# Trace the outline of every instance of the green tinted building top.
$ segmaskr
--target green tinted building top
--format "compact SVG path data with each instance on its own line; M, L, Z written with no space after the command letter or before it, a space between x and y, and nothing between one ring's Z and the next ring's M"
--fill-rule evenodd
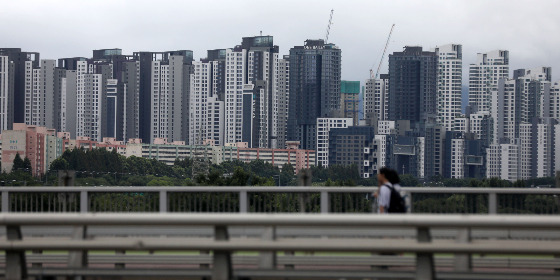
M352 93L359 94L360 92L360 81L346 81L342 80L341 83L341 93Z

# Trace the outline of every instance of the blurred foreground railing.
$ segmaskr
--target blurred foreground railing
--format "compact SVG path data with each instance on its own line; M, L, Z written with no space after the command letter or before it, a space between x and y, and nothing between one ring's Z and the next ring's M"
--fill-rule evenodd
M372 194L378 187L209 187L4 187L0 188L2 196L1 203L1 212L165 212L236 213L371 213L374 202ZM539 189L533 188L473 188L410 187L402 189L409 206L409 212L416 213L481 214L560 214L560 189L550 188Z
M89 214L0 214L0 226L6 226L6 239L0 241L0 249L5 251L5 278L10 279L21 279L27 276L70 276L74 277L97 276L156 276L209 277L226 280L234 277L246 279L271 277L336 279L341 278L453 279L558 279L560 263L555 257L560 251L558 238L518 240L506 238L472 239L472 230L505 230L512 232L528 230L560 231L560 218L556 216L408 215L310 214L161 214L157 213ZM161 236L163 232L153 236L124 235L91 237L88 232L92 227L101 232L123 226L138 226L157 229L164 227L210 227L214 232L211 237L181 236ZM413 230L415 234L408 238L396 235L379 238L363 238L332 236L334 230L385 229ZM65 266L58 265L49 267L42 263L35 263L28 269L27 252L35 252L32 259L38 261L37 252L57 251L59 263L61 252L69 252ZM138 264L152 264L166 258L171 262L194 252L200 252L197 267L179 266L172 268L144 268ZM74 227L72 237L64 238L45 235L23 236L21 228L30 227ZM93 267L87 263L101 252L114 251L113 258L114 268ZM260 237L231 237L232 228L259 227L263 229ZM456 231L455 239L435 239L432 233L440 229L452 229ZM289 227L305 229L298 234L292 233L291 237L276 238L277 229ZM452 254L452 269L440 270L438 266L445 265L441 258L436 261L435 254ZM259 253L256 263L238 265L241 257ZM526 257L519 267L511 267L509 256ZM321 230L323 237L310 238L305 233L314 229ZM473 269L479 265L503 269L490 272ZM393 270L372 266L381 262L383 266L404 268ZM138 255L131 252L165 252L161 254ZM527 262L534 262L533 269L519 270L527 266ZM324 255L311 255L317 252L329 252L330 259ZM136 265L127 266L125 260L136 260ZM501 255L487 260L479 255ZM309 269L310 266L327 266L321 269ZM278 266L281 257L284 267Z

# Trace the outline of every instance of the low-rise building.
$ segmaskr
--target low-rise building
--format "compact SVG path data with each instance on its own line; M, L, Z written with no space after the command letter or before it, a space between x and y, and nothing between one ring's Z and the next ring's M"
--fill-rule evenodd
M18 153L22 159L27 158L31 161L32 173L36 177L45 174L53 160L62 154L63 141L55 136L55 130L33 125L28 125L21 123L14 123L12 130L4 130L2 133L2 172L12 172L13 161Z

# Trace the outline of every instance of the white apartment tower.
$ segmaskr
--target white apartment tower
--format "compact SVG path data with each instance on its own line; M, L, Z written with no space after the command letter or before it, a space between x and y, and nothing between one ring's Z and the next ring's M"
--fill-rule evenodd
M490 112L486 111L478 111L480 112L470 114L469 117L469 128L468 132L473 133L476 137L476 139L482 139L489 136L488 134L490 122Z
M289 105L289 56L285 55L283 58L278 60L277 83L278 87L277 92L277 101L274 110L273 114L277 115L277 123L275 126L276 146L272 148L282 148L286 147L287 133L287 128Z
M487 171L486 178L499 178L504 180L515 181L519 179L519 161L520 153L518 144L492 144L487 150Z
M519 155L520 153L519 162L519 178L524 180L532 178L533 144L532 129L533 125L529 123L524 123L519 125Z
M75 124L76 130L76 137L81 136L89 136L86 130L88 130L86 127L87 123L86 116L86 107L92 104L87 104L85 77L89 73L90 73L87 61L77 61L76 64L76 120Z
M217 146L221 146L225 145L224 138L224 102L219 100L217 96L213 96L208 98L207 103L207 114L206 129L205 131L207 140L211 140Z
M454 118L461 114L462 58L462 45L456 44L450 44L442 46L436 47L434 51L438 54L438 86L437 109L438 122L444 126L447 131L452 131L454 124Z
M514 79L499 79L497 90L492 92L491 107L490 111L494 122L493 126L494 132L494 143L498 143L501 139L508 138L511 144L519 135L519 126L523 123L531 123L534 118L543 118L550 114L550 101L551 97L550 78L551 69L547 66L533 69L524 69L514 70Z
M375 79L368 79L365 84L363 108L365 119L372 120L375 124L375 118L379 121L388 120L389 92L389 74L381 74L379 78Z
M555 119L560 122L560 82L555 82L551 87L549 93L550 94L549 99L549 106L550 106L548 111L549 115L545 117L549 117Z
M102 137L101 133L103 116L102 117L103 95L103 89L104 87L102 74L84 74L84 111L79 113L83 116L83 123L79 123L79 128L82 128L83 134L78 136L86 136L95 141L101 141Z
M169 140L169 127L168 123L170 120L170 114L169 107L170 103L169 92L169 65L159 59L151 62L152 83L151 94L151 101L152 113L150 127L150 141L152 144L155 138L165 138Z
M451 139L451 144L450 148L451 152L450 173L451 178L459 179L464 178L465 174L465 161L464 163L465 155L465 138L459 138L457 139Z
M550 97L551 69L550 67L539 67L532 69L519 69L514 71L514 78L518 84L517 83L516 90L518 91L517 95L521 98L520 103L521 111L519 112L520 122L524 122L526 123L531 122L534 117L540 118L547 117L545 114L549 108L547 108Z
M330 129L335 128L346 128L353 125L353 118L317 118L317 147L316 151L317 159L317 166L321 165L325 167L329 166L329 133Z
M25 123L29 125L45 126L51 128L55 128L54 103L55 94L54 89L54 82L55 60L46 60L44 59L40 61L40 67L36 68L33 68L33 61L25 61L26 86L25 97Z
M246 141L251 134L251 147L269 148L277 146L279 115L278 103L281 98L278 94L279 87L278 82L278 46L274 46L272 36L257 36L255 37L244 37L241 45L226 50L225 59L225 143L234 143ZM252 85L254 100L250 102L245 98L248 94L249 85Z
M208 117L208 98L210 98L212 94L212 62L195 61L193 64L194 72L191 76L190 86L191 90L189 105L189 144L194 145L201 145L207 138L207 128L206 128Z
M243 121L242 117L243 107L243 86L246 82L245 77L246 68L247 50L243 49L226 49L226 68L225 113L225 143L236 143L242 141L242 127Z
M8 56L0 56L0 132L4 130L11 129L13 121L13 80L12 82L13 74L13 63L10 61Z
M516 109L520 101L516 96L516 85L515 80L509 79L500 79L499 81L497 90L492 91L491 106L491 115L493 122L493 143L502 143L506 138L509 143L513 143L517 135L516 131L519 126L519 119L517 114L518 110Z
M192 145L200 145L204 144L206 140L212 140L215 145L224 145L224 101L219 100L218 94L220 66L220 61L199 61L193 63L193 72L191 75L190 85L189 118L189 143Z
M503 78L507 78L509 74L509 51L505 50L497 50L486 53L479 53L477 59L476 63L469 66L469 104L475 111L490 111L491 95L492 91L496 91L498 86L498 81Z

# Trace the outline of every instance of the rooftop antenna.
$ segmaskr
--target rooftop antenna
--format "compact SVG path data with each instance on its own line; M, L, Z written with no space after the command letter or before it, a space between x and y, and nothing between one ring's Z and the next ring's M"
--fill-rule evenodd
M260 32L260 36L262 36L262 29Z
M380 69L382 64L388 47L395 25L396 24L392 24L387 40L383 51L382 56L377 69L377 70L374 77L373 74L373 69L370 69L370 77L373 79L377 79L379 76Z
M329 43L328 42L328 38L330 33L330 29L332 24L332 20L334 11L334 9L331 9L329 21L326 32L325 40L325 44Z

